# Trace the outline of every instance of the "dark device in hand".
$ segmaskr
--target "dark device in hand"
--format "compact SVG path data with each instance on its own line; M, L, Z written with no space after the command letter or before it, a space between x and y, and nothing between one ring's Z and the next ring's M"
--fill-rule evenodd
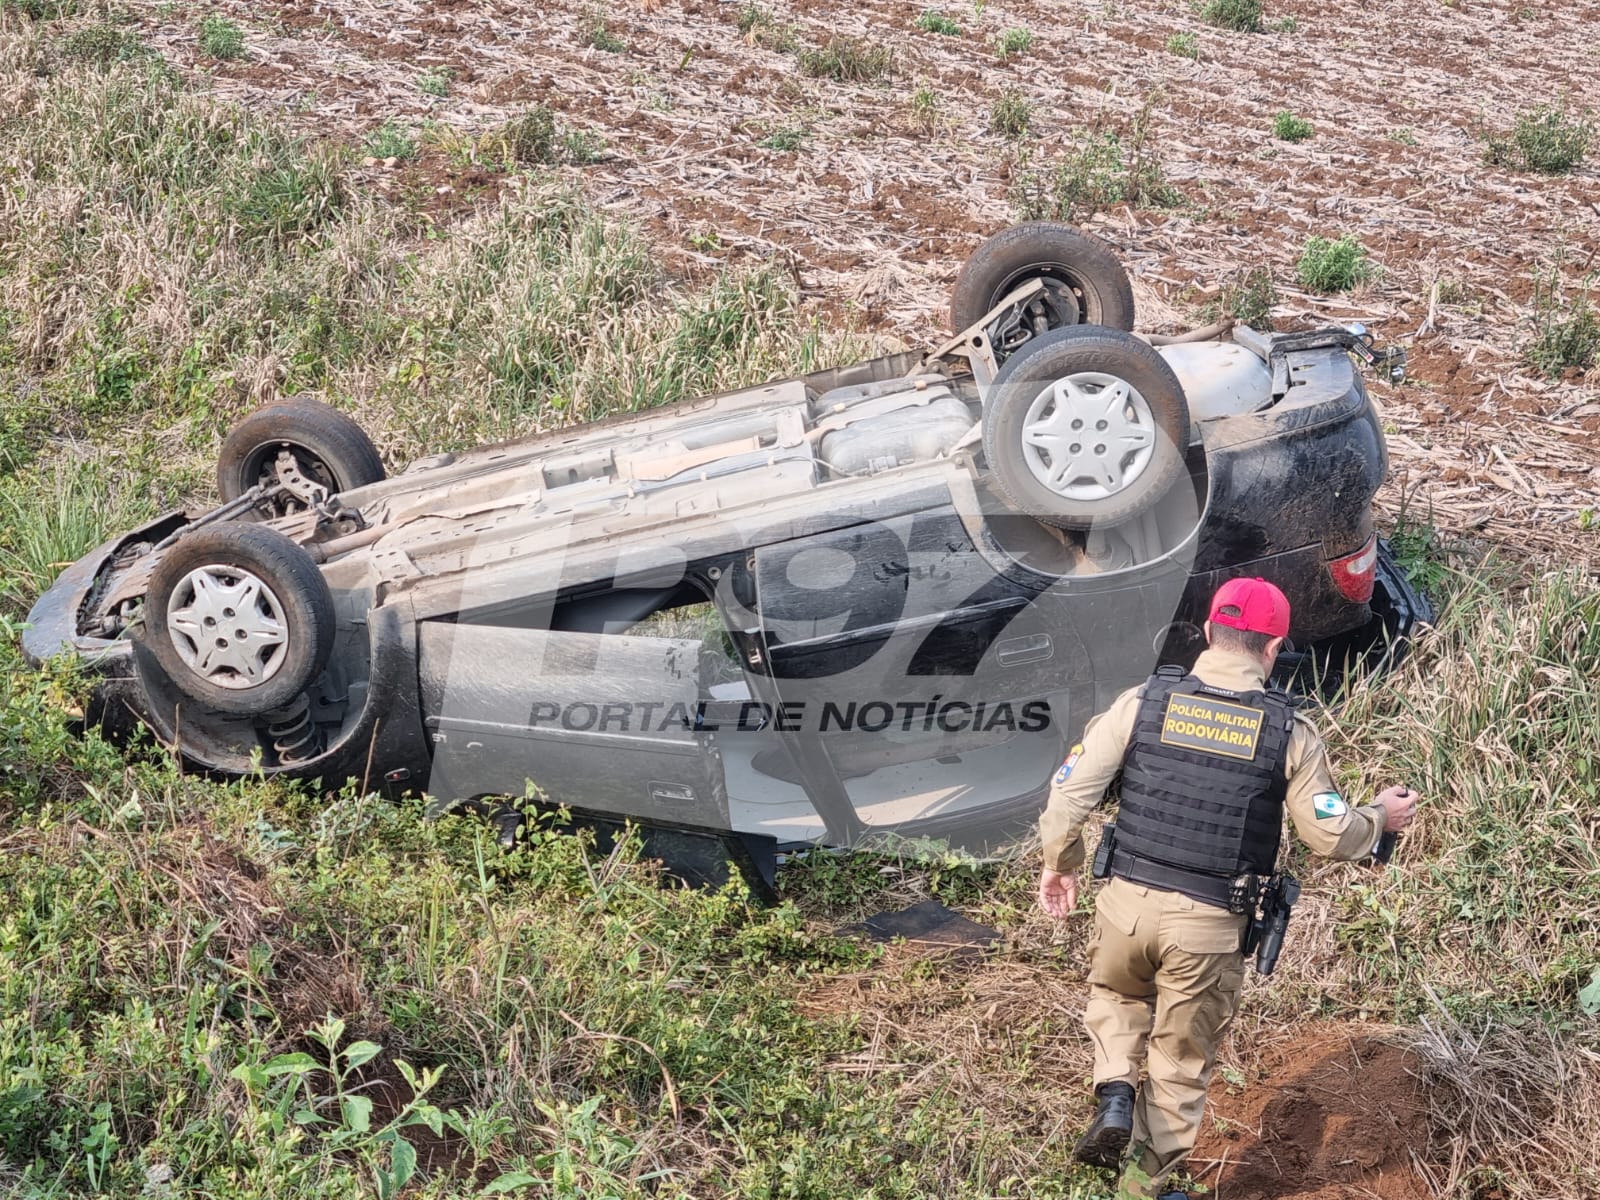
M1391 860L1398 843L1398 831L1386 831L1381 834L1378 842L1372 854L1372 864L1378 866L1387 865ZM1399 793L1403 798L1415 794L1408 788L1402 788Z

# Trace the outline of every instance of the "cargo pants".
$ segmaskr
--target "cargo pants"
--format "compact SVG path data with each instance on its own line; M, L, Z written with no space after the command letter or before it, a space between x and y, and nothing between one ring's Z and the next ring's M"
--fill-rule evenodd
M1246 918L1178 894L1113 879L1098 893L1089 967L1090 994L1084 1019L1095 1048L1094 1084L1123 1081L1137 1089L1132 1138L1117 1196L1136 1198L1159 1196L1164 1181L1189 1153L1197 1138L1217 1049L1236 1013L1245 970L1241 944Z

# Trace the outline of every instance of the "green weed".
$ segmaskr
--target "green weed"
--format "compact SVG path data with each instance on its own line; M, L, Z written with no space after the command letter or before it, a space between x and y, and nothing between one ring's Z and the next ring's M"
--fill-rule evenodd
M1266 267L1256 267L1224 285L1220 295L1209 312L1209 320L1229 317L1260 332L1269 332L1274 328L1271 313L1279 298L1271 272Z
M10 11L19 13L34 21L43 21L59 19L77 15L81 10L80 0L0 0L0 14Z
M425 70L418 76L417 83L418 90L424 94L440 98L448 97L450 90L450 86L455 73L450 67L436 66Z
M1289 34L1293 34L1299 31L1299 22L1297 17L1291 14L1282 17L1272 23L1271 27L1274 32Z
M768 10L752 2L741 9L736 20L737 29L749 42L780 53L791 53L798 49L798 35L794 26L778 24Z
M1166 46L1167 51L1181 57L1198 60L1200 53L1197 36L1191 32L1178 32L1173 34L1167 39Z
M271 239L281 244L284 239L304 236L336 219L349 203L336 158L327 152L264 152L228 198L228 208L236 220L241 239Z
M871 44L867 40L835 36L819 47L808 47L800 50L796 61L802 74L841 82L868 83L880 81L894 73L894 53L888 46Z
M1262 0L1205 0L1200 12L1202 20L1219 28L1240 32L1257 32L1261 30L1262 12Z
M1011 191L1011 204L1020 221L1046 218L1073 221L1119 203L1160 207L1181 203L1182 195L1166 183L1164 169L1149 140L1149 105L1136 116L1125 136L1113 131L1080 129L1073 132L1068 149L1045 167L1020 170Z
M603 21L594 24L590 32L589 43L594 48L604 52L618 54L626 51L626 44L611 32L607 24Z
M1524 360L1537 371L1552 377L1558 377L1568 370L1586 371L1600 362L1600 312L1596 311L1588 286L1570 298L1562 284L1559 260L1553 269L1536 272L1531 307L1531 333L1522 350Z
M243 31L236 23L225 17L217 15L209 15L200 22L199 45L201 52L212 58L220 60L231 60L243 57L245 50Z
M523 165L550 163L558 160L560 143L555 116L549 106L537 105L509 121L497 132L496 139L506 162Z
M81 28L62 38L57 45L65 58L91 64L104 69L115 63L128 60L148 52L135 31L108 24L97 24Z
M605 138L598 133L569 129L562 132L560 136L560 142L563 154L567 161L579 165L585 165L599 161L605 156L607 145Z
M1561 106L1542 105L1519 116L1509 131L1488 134L1485 161L1490 164L1516 170L1548 174L1559 174L1571 171L1583 158L1593 141L1594 125L1587 113L1577 117Z
M931 132L938 122L940 107L938 95L933 89L927 86L920 86L914 92L909 104L909 110L913 123L924 132Z
M989 127L991 131L1013 141L1020 139L1029 132L1033 107L1023 93L1015 89L1007 89L992 104L989 117Z
M1025 27L1007 28L997 36L995 44L997 54L1003 59L1021 56L1030 50L1034 42L1034 34Z
M1387 139L1403 145L1415 147L1418 143L1414 130L1410 127L1396 127L1386 134Z
M1369 261L1364 245L1353 235L1346 234L1335 241L1316 235L1307 240L1296 268L1296 277L1301 285L1314 291L1326 293L1347 291L1377 275L1377 268Z
M962 30L960 24L953 19L943 15L932 9L926 9L916 18L915 27L920 31L955 37L961 36Z
M806 129L795 127L775 130L758 141L758 145L768 149L783 152L794 152L802 148L806 135Z
M416 158L419 152L417 141L405 128L391 119L368 134L364 142L365 153L374 158L407 160Z
M1315 131L1310 122L1287 110L1282 110L1275 115L1273 123L1273 135L1278 139L1291 142L1299 142L1311 138Z

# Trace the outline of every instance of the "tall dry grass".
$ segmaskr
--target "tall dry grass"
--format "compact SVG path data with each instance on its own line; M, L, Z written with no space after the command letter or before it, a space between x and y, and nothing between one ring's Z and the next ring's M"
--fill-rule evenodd
M415 201L391 203L355 177L349 149L309 141L272 116L244 111L191 90L157 59L140 57L103 66L63 61L32 27L4 37L0 57L0 177L0 368L45 383L31 402L44 414L34 425L94 429L141 419L182 425L202 449L246 409L281 393L310 390L359 411L388 452L399 457L507 436L814 368L850 348L804 322L783 271L764 267L721 273L699 288L674 280L635 228L592 208L545 168L506 170L494 202L441 229L425 220Z

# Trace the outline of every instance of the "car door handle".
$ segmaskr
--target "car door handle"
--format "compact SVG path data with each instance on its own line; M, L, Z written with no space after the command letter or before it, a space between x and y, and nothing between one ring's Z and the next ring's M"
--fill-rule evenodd
M1053 656L1053 642L1048 634L1036 634L1027 636L1012 638L997 642L995 648L996 659L1001 666L1012 667L1045 660Z

